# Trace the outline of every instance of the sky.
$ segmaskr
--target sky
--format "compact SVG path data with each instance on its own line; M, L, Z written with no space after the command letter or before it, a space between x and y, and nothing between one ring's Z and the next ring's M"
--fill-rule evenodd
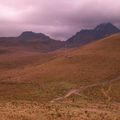
M120 27L120 0L0 0L0 36L19 36L20 33L24 31L31 31L39 33L43 33L48 35L53 38L59 40L65 40L69 38L77 32L81 30L81 29L92 28L96 26L98 24L106 22L110 22L117 26L118 27Z

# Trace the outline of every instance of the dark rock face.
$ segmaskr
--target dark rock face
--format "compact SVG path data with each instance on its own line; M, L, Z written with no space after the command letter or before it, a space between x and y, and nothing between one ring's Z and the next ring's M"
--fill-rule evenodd
M40 40L44 39L43 40L51 39L49 37L41 33L35 33L31 31L26 31L24 32L17 38L23 41L27 40L36 39L42 39Z
M116 27L110 23L104 23L102 24L101 24L97 26L93 29L87 30L82 30L75 35L69 39L68 39L66 43L68 47L74 47L84 45L93 41L98 40L102 38L106 37L115 33L116 33L120 32L120 30Z
M107 24L101 24L97 26L94 30L96 33L96 37L100 38L101 36L101 38L115 33L118 33L120 30L116 27L110 23L105 23Z

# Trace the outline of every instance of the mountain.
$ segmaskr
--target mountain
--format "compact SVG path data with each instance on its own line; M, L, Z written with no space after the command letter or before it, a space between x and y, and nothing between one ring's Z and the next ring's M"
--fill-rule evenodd
M60 48L64 46L64 42L57 40L55 40L46 35L42 33L35 33L31 31L27 31L23 32L20 36L19 35L17 39L26 47L28 47L34 50L45 52L47 52L55 50Z
M13 52L18 50L21 51L29 51L44 52L48 52L53 51L60 48L64 47L64 42L56 40L53 39L46 35L42 33L35 33L31 31L27 31L23 32L20 36L16 37L1 37L0 40L0 51L1 51L0 53L4 53L8 51L8 52L12 51Z
M18 35L18 39L22 40L23 41L35 39L47 40L51 38L41 33L35 33L31 31L26 31L24 32L19 36Z
M111 35L116 33L120 32L120 31L117 27L110 23L104 23L102 24L101 24L97 26L93 29L81 30L80 32L76 33L77 34L71 37L71 38L67 40L66 45L66 46L71 47L81 46L89 43L100 39Z
M104 23L95 27L94 29L82 30L72 37L66 41L63 41L55 40L46 35L42 33L37 33L30 31L26 31L22 33L17 37L1 37L0 40L0 54L12 52L23 51L41 52L48 52L63 48L65 48L78 47L89 43L111 35L115 33L116 33L120 32L120 30L116 27L110 23Z

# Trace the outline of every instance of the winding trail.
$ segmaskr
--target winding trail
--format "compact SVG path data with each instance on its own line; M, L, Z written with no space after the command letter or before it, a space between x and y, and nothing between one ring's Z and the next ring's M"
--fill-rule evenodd
M104 96L108 98L109 101L110 99L110 95L109 97L108 93L111 89L111 83L117 81L119 81L120 80L120 76L117 77L113 79L102 82L97 83L85 86L83 86L78 89L73 89L68 92L65 96L56 98L50 101L52 103L56 101L58 101L69 97L73 95L77 95L81 96L80 92L81 92L89 88L90 88L102 85L109 84L110 85L107 91L106 92L103 88L101 91L102 92Z

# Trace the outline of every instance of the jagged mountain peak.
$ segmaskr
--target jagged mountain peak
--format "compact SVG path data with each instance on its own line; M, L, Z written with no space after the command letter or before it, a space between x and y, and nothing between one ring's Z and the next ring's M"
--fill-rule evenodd
M74 47L84 45L89 43L93 41L95 41L108 36L116 33L120 32L120 31L117 27L112 24L113 23L107 22L109 23L103 23L98 25L93 29L83 29L79 32L78 32L73 36L67 40L67 46L70 47Z
M117 32L118 30L119 32L119 29L111 23L109 22L107 23L103 23L96 26L94 30L98 31L107 30L105 31L112 30L113 30Z

